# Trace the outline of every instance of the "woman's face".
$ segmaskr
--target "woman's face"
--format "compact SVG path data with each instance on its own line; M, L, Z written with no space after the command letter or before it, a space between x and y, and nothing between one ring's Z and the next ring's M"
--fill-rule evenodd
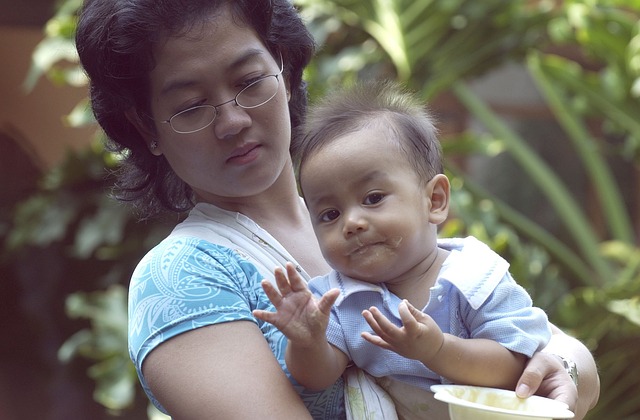
M273 58L251 27L237 25L226 7L211 18L178 37L173 37L158 45L154 51L156 66L150 74L151 92L151 108L156 130L155 138L147 132L147 141L156 140L158 145L151 153L164 155L178 176L191 186L200 200L227 207L233 202L264 193L282 178L283 171L290 171L289 147L291 135L286 84L283 75L277 76L278 86L275 96L268 103L252 109L241 108L232 101L221 106L213 124L195 133L177 134L166 121L175 114L190 107L206 104L217 105L232 100L241 89L258 78L279 73L281 61Z

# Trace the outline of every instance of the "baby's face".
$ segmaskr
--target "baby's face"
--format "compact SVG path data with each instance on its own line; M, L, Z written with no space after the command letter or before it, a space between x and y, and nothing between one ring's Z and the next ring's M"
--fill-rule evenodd
M396 139L388 139L389 131L370 128L366 128L336 139L313 153L300 168L300 183L324 257L333 268L346 275L361 280L375 283L402 281L435 245L435 227L428 222L431 205L426 189L400 149Z

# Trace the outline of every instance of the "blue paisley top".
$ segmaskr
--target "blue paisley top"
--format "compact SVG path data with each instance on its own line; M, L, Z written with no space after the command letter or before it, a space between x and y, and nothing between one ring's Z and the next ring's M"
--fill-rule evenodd
M175 228L171 235L155 247L141 260L132 276L129 293L129 352L145 392L156 407L166 413L147 385L141 368L146 356L158 345L181 333L212 324L242 320L254 322L259 327L278 361L305 403L313 417L319 419L338 419L344 417L344 395L342 378L333 386L321 392L306 391L290 377L284 362L286 337L272 325L255 319L252 314L253 309L275 310L261 288L260 281L265 278L273 280L273 268L288 261L296 262L278 242L247 217L238 213L228 212L202 202L194 208L187 219ZM308 275L300 268L299 270L308 280Z

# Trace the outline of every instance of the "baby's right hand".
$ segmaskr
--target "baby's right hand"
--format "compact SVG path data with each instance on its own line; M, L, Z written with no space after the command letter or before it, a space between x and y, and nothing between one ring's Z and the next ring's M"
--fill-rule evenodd
M307 343L311 344L320 339L324 340L331 308L339 294L339 289L331 289L319 299L315 298L302 278L291 263L286 263L286 274L280 267L275 270L277 289L268 280L263 280L261 284L267 296L276 309L276 313L262 310L254 310L253 315L257 318L275 325L290 340L302 344Z

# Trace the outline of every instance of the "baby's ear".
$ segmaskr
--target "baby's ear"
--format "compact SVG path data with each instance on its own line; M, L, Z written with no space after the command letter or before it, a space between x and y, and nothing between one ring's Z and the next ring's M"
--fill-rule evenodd
M431 179L427 185L427 193L431 204L429 212L429 222L433 224L438 225L444 222L448 216L450 197L450 184L446 175L442 174L438 174L433 178Z

